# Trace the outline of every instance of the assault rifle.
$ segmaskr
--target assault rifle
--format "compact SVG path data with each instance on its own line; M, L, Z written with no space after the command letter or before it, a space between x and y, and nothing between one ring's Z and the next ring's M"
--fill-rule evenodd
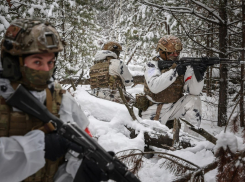
M109 179L112 179L116 181L123 182L140 182L140 180L132 173L128 170L125 164L124 164L115 157L111 155L107 152L92 138L84 131L79 128L75 123L65 122L61 120L49 112L47 108L37 99L28 91L21 85L19 85L15 92L7 99L6 103L21 110L26 113L32 115L45 123L51 122L56 128L58 134L75 143L81 146L85 149L84 156L89 160L96 162L100 169L108 175Z
M160 70L165 69L171 67L173 63L177 64L177 65L181 64L187 66L191 65L194 69L194 71L197 81L201 81L203 76L201 75L200 74L197 69L194 68L201 64L205 64L207 66L212 66L215 64L244 64L244 61L232 60L231 60L227 58L209 57L196 58L194 57L183 57L179 59L181 60L175 61L167 61L159 60L158 62L158 66Z

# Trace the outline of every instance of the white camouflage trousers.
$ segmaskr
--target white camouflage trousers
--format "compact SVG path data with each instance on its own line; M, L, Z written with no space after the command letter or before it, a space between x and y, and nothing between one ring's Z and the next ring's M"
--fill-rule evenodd
M200 126L201 122L201 117L202 113L201 106L201 100L199 96L191 95L186 95L182 97L175 103L164 104L161 109L160 114L159 120L162 124L166 124L168 120L178 119L179 118L183 118L192 124L198 127ZM152 119L155 117L157 109L157 104L153 104L155 105L150 106L146 111L142 112L142 118L145 119ZM185 126L184 131L188 132L190 134L197 136L194 131L193 133L185 124Z
M99 89L95 88L96 89L92 89L91 94L99 98L100 98L111 101L123 104L123 102L121 98L118 90L112 90L108 88Z

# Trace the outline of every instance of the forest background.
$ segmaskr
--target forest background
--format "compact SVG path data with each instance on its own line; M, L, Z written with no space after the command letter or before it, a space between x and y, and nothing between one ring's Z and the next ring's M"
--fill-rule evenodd
M0 2L0 40L2 39L5 31L14 18L41 17L52 23L58 30L62 38L66 41L67 45L62 53L59 57L58 68L56 71L56 76L59 81L70 79L89 79L89 69L93 64L93 57L105 42L109 40L115 40L122 44L124 51L120 58L132 69L131 65L143 66L145 62L150 59L156 54L155 49L157 41L164 35L171 34L181 37L184 49L180 56L196 57L200 57L204 56L226 58L237 60L244 60L245 18L245 6L243 0L220 0L216 1L206 0L171 0L173 1L162 0L57 0L51 1L47 0L4 0ZM204 91L209 96L216 95L218 102L218 126L223 126L228 122L227 109L239 102L240 114L240 125L244 127L244 95L244 65L230 65L224 64L210 67L207 72Z
M40 17L52 23L59 32L62 39L66 41L66 46L63 52L59 56L57 64L56 77L61 82L72 84L79 89L78 83L85 83L89 78L89 70L93 64L93 58L97 50L100 50L103 44L110 40L118 41L123 47L123 51L120 57L129 68L135 79L136 83L142 84L142 81L137 80L143 76L145 63L158 53L155 49L158 41L163 35L172 34L180 38L183 44L183 50L180 57L211 57L228 58L234 60L235 64L222 64L209 67L206 74L202 100L206 108L217 108L217 118L210 121L217 126L225 126L229 120L233 121L233 131L237 132L239 127L241 132L239 133L240 137L245 138L242 134L244 126L244 65L239 63L239 61L244 61L245 29L245 4L244 0L219 0L215 1L207 0L173 0L169 1L165 0L2 0L0 3L0 42L6 30L13 19L31 17ZM245 174L239 172L244 171L244 160L240 160L245 156L245 149L238 151L234 150L233 153L229 151L233 147L227 148L216 155L216 160L223 165L219 166L220 181L228 169L231 177L237 181L233 174L239 173L239 179L245 181ZM86 101L86 92L80 101L86 103L90 106L92 100ZM94 102L98 105L98 99ZM205 117L210 113L204 113ZM230 170L235 168L235 172ZM109 112L103 111L109 115ZM227 137L231 137L227 133ZM220 138L224 138L222 134Z

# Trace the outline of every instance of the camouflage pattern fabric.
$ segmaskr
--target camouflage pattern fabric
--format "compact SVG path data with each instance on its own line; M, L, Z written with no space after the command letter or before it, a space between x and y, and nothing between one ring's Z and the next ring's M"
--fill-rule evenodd
M156 50L159 51L159 49L160 49L165 52L170 52L181 51L182 49L182 44L179 38L176 37L172 35L166 35L162 37L158 42Z
M29 89L32 90L41 91L48 87L48 82L52 76L55 68L51 69L50 71L46 71L36 70L29 68L25 66L24 66L20 68L23 76L21 79L21 83Z
M28 132L35 129L39 129L43 127L44 123L36 118L32 116L22 112L17 111L13 111L13 108L6 104L5 100L1 95L0 98L0 137L7 137L17 135L24 135ZM60 165L64 162L63 158L61 158L55 161L51 161L46 159L46 163L44 167L39 170L34 174L28 177L27 179L23 180L23 182L53 182L53 178ZM61 85L55 81L54 86L54 91L52 96L48 97L47 98L46 103L47 107L51 113L58 117L59 107L61 103L62 95L65 92L61 89ZM46 92L47 91L51 92L47 88ZM52 107L49 108L48 105ZM13 87L17 87L15 86L13 85Z
M109 88L96 88L92 90L91 94L99 98L100 98L111 101L116 102L122 104L123 104L123 100L121 98L118 90L116 89L117 90L113 90Z
M15 19L9 26L1 43L1 55L3 58L6 51L12 55L17 55L21 56L24 54L30 54L48 52L59 52L63 50L63 43L61 40L57 31L51 24L40 19Z
M124 103L117 88L115 90L108 88L95 88L91 90L90 94L95 96L99 98L111 101L122 104L124 104ZM126 100L129 105L133 105L135 104L135 100L133 96L127 92L126 91L124 87L123 90L122 88L123 92L123 93Z
M121 80L118 76L113 76L109 75L109 68L111 57L107 57L107 58L108 59L104 60L98 62L98 60L95 65L93 65L90 69L90 81L91 89L98 88L105 88L116 89L118 85L122 85Z
M129 86L132 85L133 81L132 75L130 73L127 67L121 60L115 58L117 58L117 57L115 53L109 50L101 50L96 53L95 58L94 64L90 69L90 78L91 94L97 97L111 101L123 104L123 101L120 96L118 89L120 87L124 91L124 95L127 101L131 101L132 97L125 91L125 86Z
M183 74L182 76L178 76L175 82L169 86L169 87L162 91L156 94L152 93L149 88L145 80L144 81L144 90L145 94L151 97L151 99L157 103L172 103L178 101L183 95L184 78ZM161 74L162 73L169 71L170 69L174 69L176 66L176 64L173 65L173 66L168 69L165 69L161 70ZM158 60L154 59L152 60L156 61Z
M122 46L117 42L113 41L109 41L107 42L103 45L102 50L109 50L114 52L115 51L120 51L118 52L122 51Z
M202 109L201 108L201 100L199 96L190 95L186 95L182 97L175 103L164 104L161 109L159 117L159 121L164 125L166 124L168 120L173 120L176 118L184 118L188 121L194 125L200 126L201 122ZM142 112L142 119L149 119L154 120L155 115L156 117L157 104L152 104L154 105L150 106L147 110ZM197 136L199 136L190 130L189 130L187 126L184 126L184 131L187 132L192 135Z
M146 109L150 106L150 102L145 95L146 94L136 94L136 97L134 107L138 108L138 109L143 111L148 110Z

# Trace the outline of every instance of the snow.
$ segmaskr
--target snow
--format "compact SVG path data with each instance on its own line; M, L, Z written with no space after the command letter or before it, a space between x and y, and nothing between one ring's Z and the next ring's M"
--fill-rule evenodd
M218 138L216 145L214 148L214 152L217 153L221 147L225 150L228 148L230 149L232 153L236 153L238 150L238 142L236 137L233 133L227 132L222 131L218 136L217 138Z
M9 27L9 23L5 18L5 17L0 15L0 21L2 24L2 26L3 24L5 28L8 28ZM0 28L1 28L1 27L0 26Z
M159 129L171 136L173 132L165 126L156 121L148 120L144 120L137 118L139 122L133 121L124 105L93 97L86 90L90 89L89 85L78 86L77 91L73 91L75 98L82 108L90 122L90 129L93 135L106 150L117 152L129 149L135 149L144 150L144 131L151 131L155 128ZM170 25L171 33L176 33L176 27L178 22L170 15L169 9L176 13L185 12L191 13L193 9L186 7L169 7L167 3L175 3L175 1L169 1L163 6L156 6L154 12L160 7L162 7L161 14L165 19L160 19L153 13L149 7L144 4L139 3L137 8L133 6L132 1L125 1L125 8L129 9L133 12L123 12L125 9L120 10L122 13L120 19L121 23L125 20L126 25L116 23L115 31L119 40L125 43L126 39L125 34L131 32L130 36L135 35L139 36L139 40L130 40L128 48L130 50L123 60L128 60L132 53L137 49L131 61L128 66L131 74L134 76L140 76L144 75L144 68L143 64L153 57L156 52L154 49L155 44L151 39L161 37L165 32L165 25L162 27L153 27L148 30L149 26L154 20L158 24L159 20ZM221 147L225 149L229 147L232 152L240 151L245 149L245 145L242 138L230 132L228 127L224 134L224 127L217 127L218 99L217 95L209 97L205 93L201 96L203 110L201 127L218 138L216 146L202 138L198 138L192 137L190 143L196 146L176 151L169 151L154 147L150 147L159 152L166 152L183 158L201 167L211 163L214 159L214 154ZM165 160L156 155L150 159L144 158L144 163L139 173L140 180L144 182L153 182L170 181L176 177L168 170L160 166ZM48 17L58 19L55 23L57 28L59 24L60 9L59 5L61 1L57 0L53 2L48 3L43 0L37 1L32 0L28 3L24 3L26 10L21 12L21 17L25 17L34 16L36 9L40 10L40 13ZM81 42L79 45L84 51L74 49L74 53L80 53L86 54L85 50L89 49L89 53L95 51L87 45L94 45L99 48L98 40L104 40L106 36L114 37L111 35L105 35L103 27L96 23L95 25L100 34L94 35L87 26L83 26L83 31L66 24L67 31L74 30L79 31L84 40L80 41L80 38L75 37L74 41ZM218 23L223 21L215 10L196 0L195 2L202 11L193 11L201 18L214 23ZM88 78L89 74L88 69L91 65L91 61L94 53L90 55L78 55L78 63L75 65L69 62L65 62L66 67L72 70L79 67L79 65L86 67L84 77ZM1 7L2 14L0 17L0 34L8 28L13 15L9 11L9 6ZM186 42L180 57L196 56L196 51ZM143 92L143 85L139 84L131 88L128 86L127 91L134 97L138 94ZM215 181L216 169L205 174L205 181L210 182ZM138 136L132 140L125 126L134 127ZM94 19L88 19L76 14L71 16L77 18L80 23L87 22L94 23ZM231 45L227 54L236 51L241 51L242 48ZM219 69L212 68L212 77L219 77ZM74 0L67 0L71 10L76 5ZM208 11L213 13L212 19L201 14ZM21 4L19 0L12 0L11 3L17 7ZM109 10L116 7L117 1L110 4ZM216 53L221 53L217 47L209 47ZM214 90L218 93L219 85L217 81ZM190 137L189 135L184 133L181 128L180 135ZM99 16L106 17L105 12L100 12ZM79 76L83 69L80 69L75 76ZM114 19L107 22L109 28ZM230 89L237 86L229 84ZM140 122L149 125L148 127L143 126ZM241 23L237 23L236 27L241 27ZM134 111L137 116L138 111L135 107ZM81 11L87 8L80 6ZM136 26L140 21L143 24ZM192 21L197 22L198 17ZM228 108L229 113L233 107ZM235 10L235 14L240 13ZM88 40L93 40L90 44ZM190 29L187 25L186 30ZM92 37L88 36L92 33ZM69 35L66 39L70 39Z
M159 128L163 131L168 133L168 135L172 135L172 131L165 126L156 121L148 120L144 120L138 117L138 121L133 121L124 105L94 97L87 92L90 88L90 85L77 86L77 90L72 92L74 95L77 102L78 102L88 118L90 122L89 128L92 134L98 141L98 142L105 150L110 151L118 152L129 149L138 149L144 152L144 131L153 131L152 128ZM242 144L242 139L229 132L224 133L219 131L225 129L218 127L209 120L203 120L201 125L206 131L210 131L216 134L221 133L217 135L218 140L216 146L202 138L197 140L193 136L191 143L195 145L195 146L184 149L174 151L170 151L160 148L150 147L156 151L171 154L178 156L199 166L202 167L214 161L214 151L217 151L221 147L226 148L228 145L232 152L235 152L244 148L244 144ZM139 179L143 182L169 182L177 177L162 165L161 165L166 159L162 158L155 154L152 158L146 158L144 157L142 166L138 173ZM136 94L143 92L143 85L138 84L134 87L126 87L127 91L135 97ZM215 182L215 176L218 170L214 169L205 175L205 181L211 182ZM138 137L131 139L130 137L130 133L125 126L135 128ZM209 105L203 104L203 112L212 111L209 110ZM137 116L138 111L135 107L134 112ZM150 126L146 127L139 123L144 123ZM182 128L179 135L183 134ZM206 98L205 94L202 99ZM218 112L215 109L214 112Z

